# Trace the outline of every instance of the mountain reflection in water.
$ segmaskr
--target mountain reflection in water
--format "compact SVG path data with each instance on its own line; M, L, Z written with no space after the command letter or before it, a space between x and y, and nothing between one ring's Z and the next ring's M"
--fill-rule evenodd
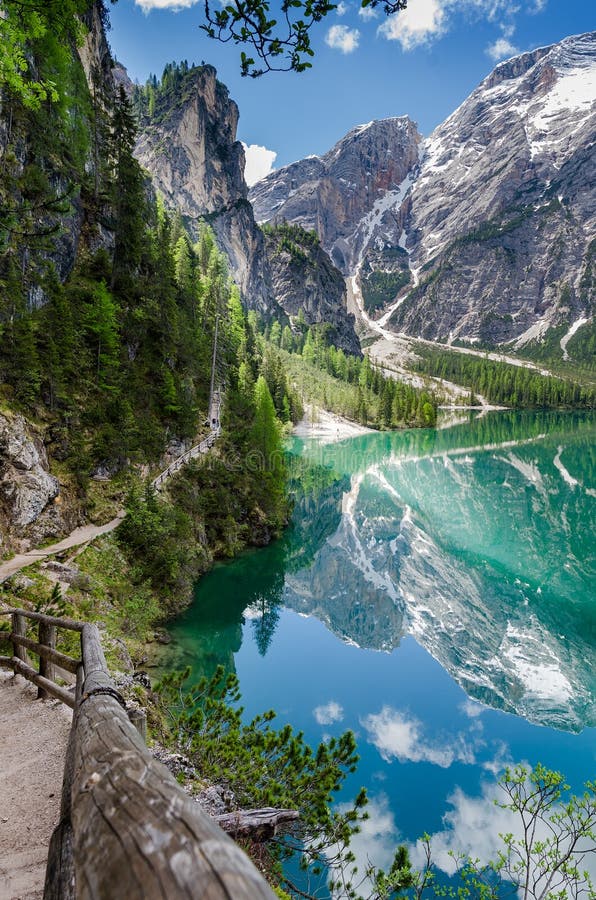
M292 527L279 543L216 569L205 581L208 591L199 586L201 616L192 611L193 629L206 629L201 658L192 662L202 672L210 672L219 661L230 667L241 640L242 614L250 619L258 651L265 654L274 635L281 606L318 618L345 641L364 647L391 652L408 632L444 667L469 695L487 705L521 715L531 722L575 732L595 723L596 600L593 531L596 484L595 421L588 413L493 413L444 430L370 434L333 444L294 440L291 446L293 483L296 499ZM189 626L182 620L176 636Z

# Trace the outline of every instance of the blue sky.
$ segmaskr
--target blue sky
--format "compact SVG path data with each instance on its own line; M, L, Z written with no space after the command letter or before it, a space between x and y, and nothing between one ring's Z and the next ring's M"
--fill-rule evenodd
M153 71L159 75L165 63L175 59L211 63L241 109L238 138L255 148L250 154L254 166L263 174L272 162L276 168L308 155L324 153L353 126L378 118L408 114L425 136L453 111L501 59L596 28L596 14L591 0L409 0L408 9L389 20L381 11L375 18L359 14L359 1L342 0L335 11L313 31L314 65L310 73L271 73L259 79L242 78L239 73L239 49L208 39L199 28L202 21L202 2L194 0L121 0L110 8L112 27L109 37L114 54L127 67L132 78L143 82Z

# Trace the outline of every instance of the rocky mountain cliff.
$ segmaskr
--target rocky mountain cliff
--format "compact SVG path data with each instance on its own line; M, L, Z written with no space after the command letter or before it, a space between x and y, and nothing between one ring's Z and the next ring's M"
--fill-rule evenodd
M262 234L255 223L244 180L244 151L236 136L239 113L237 105L229 97L227 89L216 77L216 70L210 65L192 68L171 84L160 85L153 105L143 114L135 153L139 161L151 174L154 184L163 196L168 207L179 211L191 233L197 234L200 222L207 221L216 233L219 244L229 258L231 272L247 305L264 313L270 313L274 304L267 268Z
M37 429L21 415L5 412L0 415L0 553L4 554L16 548L22 550L36 545L80 524L81 516L72 492L64 489L57 478L50 473L48 456L42 431Z
M329 325L327 338L334 345L353 355L361 355L360 345L354 329L354 316L347 313L347 304L345 280L321 246L315 233L294 225L282 225L265 229L265 245L272 286L277 301L289 317L297 318L301 312L304 321L308 324Z
M543 334L550 327L591 316L594 297L590 282L596 220L594 135L596 127L596 34L588 34L528 53L500 64L460 107L424 143L422 164L411 193L411 208L405 244L420 282L396 311L391 322L397 329L431 338L522 344Z
M596 217L594 136L596 129L596 34L591 32L501 63L442 125L422 143L410 119L390 119L355 128L324 157L308 158L271 174L252 188L250 195L258 221L288 221L314 228L344 274L357 275L368 312L393 304L389 327L406 334L438 340L524 345L558 326L560 336L591 321L594 301L593 274Z
M421 138L414 123L407 116L371 122L353 129L322 157L313 156L280 169L256 184L249 193L257 221L277 223L285 220L317 232L323 246L339 269L345 274L352 273L369 248L380 245L397 245L403 226L402 201L410 184L409 175L418 160L418 149Z
M271 240L266 247L263 234L255 221L244 177L244 150L236 135L239 113L225 86L217 80L215 68L208 66L166 69L160 82L142 89L129 87L140 112L140 131L135 153L140 162L151 174L154 184L163 196L168 207L181 213L186 226L196 234L201 222L208 222L228 259L232 276L239 287L246 306L267 316L296 315L301 307L306 323L330 322L333 340L347 352L359 353L359 344L351 318L347 315L345 289L335 284L332 263L320 247L304 246L307 258L304 293L297 289L302 280L296 270L296 259L272 251ZM333 282L332 297L326 293Z

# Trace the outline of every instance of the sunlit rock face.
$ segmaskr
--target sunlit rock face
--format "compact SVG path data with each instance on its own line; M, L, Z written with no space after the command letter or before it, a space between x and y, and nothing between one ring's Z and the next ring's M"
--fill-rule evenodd
M376 121L354 128L322 157L310 157L275 171L252 187L249 196L258 221L276 223L288 221L317 232L324 248L344 275L353 273L369 247L398 246L405 212L402 208L402 202L407 192L411 172L418 162L418 149L421 138L414 123L405 116Z
M360 348L353 323L346 309L345 285L321 246L304 248L304 261L299 267L288 254L272 252L255 220L244 178L245 155L242 144L236 140L238 108L210 65L192 68L182 79L177 90L158 100L154 114L143 119L135 153L140 162L151 174L153 181L169 208L180 212L191 233L196 236L201 222L207 222L214 232L219 246L227 256L231 275L238 286L245 306L257 310L265 316L295 316L302 310L306 323L329 323L332 327L330 341L350 353L360 353Z
M593 664L596 645L596 613L591 590L596 574L589 547L590 517L595 495L594 474L585 465L594 431L584 424L575 433L549 437L518 431L494 435L478 428L478 444L457 445L457 429L435 439L432 445L389 446L382 437L363 439L373 460L370 464L358 463L342 500L342 516L334 533L319 547L311 563L287 576L283 602L300 612L315 614L342 638L368 648L390 651L409 632L447 669L471 697L492 706L521 715L533 722L575 732L596 722L596 684Z
M591 32L501 63L454 113L423 143L421 167L412 191L406 246L420 283L393 315L392 325L399 330L433 339L481 340L495 343L534 340L554 325L573 322L592 313L593 293L590 276L596 220L596 199L592 188L596 174L594 139L596 127L596 34Z
M383 272L394 295L381 297L384 304L399 300L388 325L396 331L433 340L524 346L556 327L590 326L594 303L593 275L596 225L594 134L596 127L596 32L577 36L501 63L445 122L423 141L409 118L386 119L353 129L325 156L308 158L274 172L250 190L257 221L289 221L316 230L326 250L345 275L357 275L365 292L372 271Z
M256 225L247 196L247 189L244 179L244 150L236 135L239 114L237 105L230 99L227 88L217 80L215 70L211 65L192 68L184 78L174 98L169 96L156 106L155 114L142 121L135 153L141 164L151 173L154 184L163 196L168 207L181 213L189 229L196 235L200 222L207 221L215 232L220 246L228 258L231 272L247 305L267 314L276 307L269 281L262 234Z
M59 480L50 473L47 453L40 431L21 415L15 415L5 411L0 417L0 551L4 553L13 550L28 549L30 544L35 545L54 538L75 527L79 523L77 506L67 492L62 495Z

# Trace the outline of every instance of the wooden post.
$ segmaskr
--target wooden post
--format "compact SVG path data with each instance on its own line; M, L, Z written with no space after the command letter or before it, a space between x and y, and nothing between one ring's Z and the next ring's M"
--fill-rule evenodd
M52 650L56 649L56 627L40 621L39 626L39 643L46 646ZM39 662L39 674L54 682L56 677L56 672L54 663L48 659L40 655ZM38 687L38 699L46 699L49 695L43 687Z
M81 699L75 714L71 800L72 845L77 900L113 900L116 896L131 900L190 900L200 897L210 900L274 900L274 894L261 875L237 845L187 796L168 771L153 757L130 721L107 671L96 626L85 624L83 630L83 659L85 678Z
M147 739L147 720L145 710L134 707L128 709L128 717L145 743Z
M18 613L13 613L11 618L12 620L12 631L16 636L26 637L27 626L25 617ZM30 665L30 659L26 649L15 641L13 641L13 656L20 660L27 665Z

